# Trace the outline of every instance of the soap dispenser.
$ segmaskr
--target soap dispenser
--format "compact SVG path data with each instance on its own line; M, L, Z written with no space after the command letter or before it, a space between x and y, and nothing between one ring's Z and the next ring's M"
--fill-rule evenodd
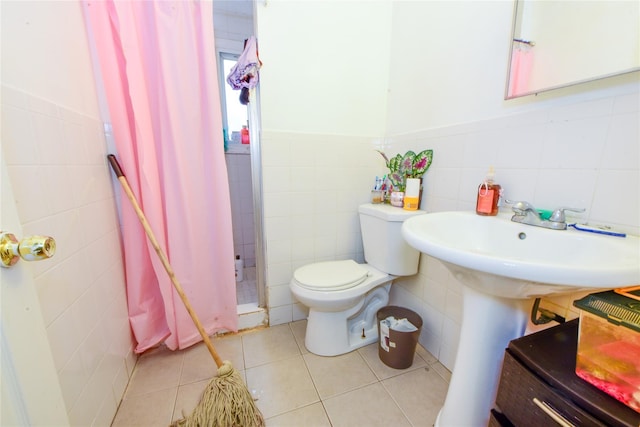
M489 216L494 216L498 214L498 205L502 190L500 185L495 183L494 180L495 174L493 166L491 166L484 181L479 185L477 197L476 212L478 215Z

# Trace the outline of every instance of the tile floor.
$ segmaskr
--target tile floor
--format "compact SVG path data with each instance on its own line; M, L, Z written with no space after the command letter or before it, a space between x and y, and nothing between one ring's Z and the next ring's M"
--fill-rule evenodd
M340 427L410 426L423 427L432 426L446 394L451 373L430 354L418 344L412 367L404 370L391 369L380 361L376 343L350 353L334 357L322 357L309 353L304 347L305 320L282 325L214 338L213 343L223 359L228 359L244 377L248 388L257 400L257 405L265 418L267 426L329 426ZM201 343L183 351L172 352L161 346L140 356L112 426L168 426L170 422L190 413L199 401L201 393L215 373L215 365L205 346Z
M255 267L245 267L243 271L243 281L236 283L237 304L240 305L250 303L258 303L258 297L256 284L256 280Z

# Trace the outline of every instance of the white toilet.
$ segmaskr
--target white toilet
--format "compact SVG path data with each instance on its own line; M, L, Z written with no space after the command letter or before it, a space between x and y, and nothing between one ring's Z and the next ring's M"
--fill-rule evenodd
M409 217L426 213L422 211L410 211L384 204L366 204L359 207L360 223L366 264L359 264L352 260L333 261L310 264L297 269L290 284L290 288L296 299L309 308L305 342L306 348L312 353L323 356L333 356L347 353L361 347L377 341L378 333L376 314L378 310L388 304L391 283L396 277L417 274L420 253L405 242L401 234L402 223Z

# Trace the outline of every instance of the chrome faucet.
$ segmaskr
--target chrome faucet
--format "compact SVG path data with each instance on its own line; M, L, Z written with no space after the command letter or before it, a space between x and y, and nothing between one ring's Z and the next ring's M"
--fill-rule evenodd
M510 204L513 204L512 208L514 215L512 216L511 221L555 230L565 230L567 226L565 215L565 211L584 212L585 208L560 208L555 210L549 218L548 220L543 219L537 210L529 203L525 201L519 201L517 202L505 201Z

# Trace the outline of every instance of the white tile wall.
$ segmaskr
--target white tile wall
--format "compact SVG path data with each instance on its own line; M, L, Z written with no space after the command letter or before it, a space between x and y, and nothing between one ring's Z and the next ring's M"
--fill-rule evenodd
M263 132L262 137L265 234L267 243L267 291L269 306L269 322L273 325L306 318L307 310L293 300L288 287L294 270L307 263L338 259L354 259L362 263L363 257L357 209L358 204L368 202L375 177L384 173L384 160L374 149L380 147L381 141L372 138L329 135L311 135L274 132Z
M251 175L251 158L249 154L231 154L227 153L225 156L229 180L229 184L232 214L234 248L235 254L240 256L244 261L245 267L255 267L255 235L254 218L253 197Z
M508 198L528 200L539 208L553 209L560 206L586 207L587 212L574 218L596 224L608 225L631 234L640 235L640 158L639 154L640 102L637 90L628 94L605 97L597 100L543 108L512 116L395 136L385 140L385 151L392 154L409 150L434 149L434 161L426 176L422 209L429 211L474 210L476 189L491 164L496 167L496 180L502 185ZM262 138L265 211L270 319L272 325L305 318L307 309L286 296L286 288L295 268L307 263L325 260L351 258L362 261L362 251L356 205L367 201L373 177L385 173L384 165L373 149L381 146L381 140L330 135L309 135L266 131ZM461 286L437 260L423 255L419 275L397 280L391 294L391 302L417 310L425 320L420 342L449 369L453 368L462 314ZM577 294L543 301L543 305L570 319L578 315L571 302L581 295Z
M587 212L573 216L576 220L605 225L635 235L640 235L640 151L640 98L637 91L629 94L528 112L509 117L401 136L394 145L395 151L434 149L434 161L427 175L422 209L432 212L448 210L472 210L475 205L475 192L489 165L496 166L496 181L502 185L508 199L529 201L539 208L553 209L562 206L585 207ZM415 308L426 321L420 342L449 369L453 368L461 317L460 285L437 260L424 256L418 278L397 280L392 292L392 301ZM571 303L585 293L544 300L542 305L570 319L579 315ZM422 301L414 300L420 286L424 288Z
M253 26L253 2L248 0L242 1L235 0L231 1L217 1L213 3L213 15L214 27L216 39L243 40L252 34Z
M52 259L32 264L32 268L49 339L69 418L73 425L109 425L131 374L135 361L126 305L124 274L121 256L118 224L111 173L106 164L106 146L101 122L47 101L2 85L2 147L6 160L18 211L25 235L36 234L51 234L56 240L58 250Z

